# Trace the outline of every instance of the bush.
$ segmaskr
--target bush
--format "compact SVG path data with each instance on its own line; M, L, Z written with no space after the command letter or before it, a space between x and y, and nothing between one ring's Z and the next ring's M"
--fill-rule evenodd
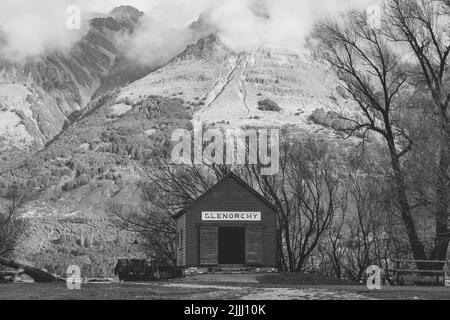
M77 188L77 183L74 181L72 180L70 181L64 185L63 185L61 189L62 189L63 192L68 192L73 190Z
M77 183L79 187L89 184L90 179L88 175L86 174L82 174L78 179Z
M282 110L277 103L269 99L265 99L267 100L262 100L258 102L258 109L262 111L279 112Z

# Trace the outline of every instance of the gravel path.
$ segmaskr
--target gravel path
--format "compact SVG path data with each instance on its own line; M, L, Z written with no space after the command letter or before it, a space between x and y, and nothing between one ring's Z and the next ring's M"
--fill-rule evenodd
M337 291L325 289L307 289L285 288L259 288L243 286L242 287L236 286L213 285L205 284L178 283L166 284L166 286L172 288L202 290L200 289L214 290L217 295L232 296L244 300L325 300L373 300L365 296L350 292L342 291Z
M274 288L270 289L262 289L257 292L242 296L242 300L370 300L367 297L357 294L349 292L340 292L323 289L303 289L281 288Z

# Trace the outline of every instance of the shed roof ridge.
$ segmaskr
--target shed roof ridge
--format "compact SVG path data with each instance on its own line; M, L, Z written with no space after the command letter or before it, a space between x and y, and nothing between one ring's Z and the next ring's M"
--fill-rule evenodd
M191 208L225 181L229 178L232 178L240 184L246 189L253 194L267 205L276 212L279 210L267 199L252 187L246 182L233 172L230 172L214 185L210 188L204 193L190 204L181 210L172 217L175 219L177 219L181 217Z

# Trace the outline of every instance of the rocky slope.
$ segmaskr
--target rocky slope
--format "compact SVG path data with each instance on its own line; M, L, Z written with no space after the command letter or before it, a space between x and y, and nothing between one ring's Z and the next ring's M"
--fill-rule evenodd
M133 105L124 104L119 106L110 102L117 98L112 94L100 98L94 102L91 110L59 135L41 151L26 160L12 164L8 170L2 170L0 177L0 190L6 190L11 183L17 184L29 193L29 200L22 210L22 214L30 223L30 230L25 242L17 249L16 256L21 260L62 275L69 264L76 264L82 267L84 275L94 277L112 276L111 272L118 258L142 258L148 248L140 246L135 234L122 230L113 223L114 218L109 209L111 205L122 206L125 210L137 208L142 204L144 192L141 177L145 176L144 165L150 162L164 150L168 150L171 132L177 128L190 129L192 118L178 99L169 99L153 96Z
M31 192L33 201L28 204L26 216L32 217L49 216L83 216L92 217L105 216L105 210L110 200L131 205L140 203L141 192L137 185L142 177L142 165L154 159L165 150L169 150L171 133L177 128L191 128L191 117L182 104L179 99L170 99L154 96L132 105L116 105L109 101L115 99L115 94L100 97L94 102L92 110L73 124L58 136L41 151L23 161L12 164L0 173L0 188L6 190L10 184L16 184Z
M131 7L121 7L114 9L107 17L94 18L89 21L89 32L67 53L54 52L42 57L34 57L21 62L13 62L6 60L0 60L0 150L25 149L39 150L66 126L75 120L89 103L97 91L106 83L109 88L122 85L128 81L138 79L143 73L129 74L125 79L110 79L111 73L122 65L129 62L124 60L116 44L116 35L132 32L143 13Z
M327 65L315 60L312 50L306 49L297 50L286 48L263 48L250 52L234 52L225 47L217 36L212 34L192 45L162 68L122 89L117 101L128 100L135 103L150 95L157 95L181 98L186 107L190 109L195 119L207 124L236 127L257 126L274 126L278 127L289 126L311 133L322 134L332 139L337 134L314 119L314 115L322 108L338 104L349 110L353 108L334 73L330 71ZM276 108L266 108L267 103Z

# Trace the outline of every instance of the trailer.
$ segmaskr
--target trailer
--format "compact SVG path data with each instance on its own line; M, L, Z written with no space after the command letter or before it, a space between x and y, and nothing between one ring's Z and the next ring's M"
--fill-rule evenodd
M153 259L149 261L145 260L131 259L119 259L114 271L116 276L118 276L119 280L127 282L132 281L156 281L166 279L170 279L182 276L182 272L181 268L170 266L165 266L158 263L157 259Z
M116 276L118 276L120 281L154 281L158 279L157 272L156 263L157 262L153 260L149 261L145 260L129 259L119 259L114 271Z

